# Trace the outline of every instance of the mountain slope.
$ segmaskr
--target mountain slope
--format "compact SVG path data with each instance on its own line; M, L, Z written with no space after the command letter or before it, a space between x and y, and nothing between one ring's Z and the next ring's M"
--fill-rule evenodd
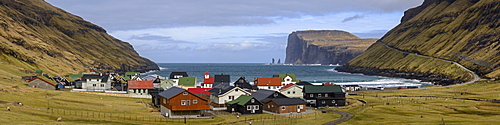
M104 71L113 71L117 72L134 71L145 71L158 69L158 66L153 62L140 56L133 48L130 44L117 39L107 34L103 28L88 22L79 17L57 8L49 4L42 0L1 0L0 5L0 66L0 72L5 73L7 78L17 78L21 75L31 74L36 70L40 69L47 73L54 75L66 75L72 73L78 73L83 71L89 67L95 67Z
M399 25L391 30L381 38L378 42L374 44L364 53L352 60L346 65L337 69L341 71L356 72L362 72L372 74L384 74L389 76L408 77L416 77L420 79L427 79L424 77L432 77L443 84L451 84L471 80L471 75L462 69L448 62L411 54L406 54L386 48L383 44L398 50L456 62L470 69L483 77L494 78L500 78L500 47L499 43L500 33L500 1L490 0L425 0L421 6L407 10Z
M310 30L308 31L300 31L294 32L289 35L288 40L286 51L286 58L285 63L290 64L321 64L325 65L332 64L346 64L350 60L365 51L368 47L370 45L376 41L376 39L362 39L350 33L344 31L334 30Z

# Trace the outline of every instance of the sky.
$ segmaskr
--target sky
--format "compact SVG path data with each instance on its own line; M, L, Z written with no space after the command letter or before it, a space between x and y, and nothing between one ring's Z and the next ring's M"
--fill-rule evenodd
M270 63L272 58L285 60L286 47L288 35L294 31L311 30L343 30L362 38L380 38L389 30L398 25L405 10L419 6L424 0L45 0L45 1L106 29L107 33L121 40L130 43L139 54L157 63Z

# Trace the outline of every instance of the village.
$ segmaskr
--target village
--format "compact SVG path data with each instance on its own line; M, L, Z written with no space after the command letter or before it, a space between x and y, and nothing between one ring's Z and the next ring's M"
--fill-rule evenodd
M56 76L52 77L44 73L40 69L36 71L37 75L33 76L24 76L22 79L27 81L29 86L35 88L95 94L142 98L151 98L151 105L159 109L160 114L168 118L206 118L213 117L213 111L224 111L230 113L241 115L246 114L261 114L265 113L282 114L302 114L307 113L307 107L340 107L346 105L346 90L360 90L351 86L342 86L331 83L323 83L320 85L298 80L295 74L277 74L270 77L257 77L251 82L244 77L240 77L235 81L230 81L230 75L221 74L211 76L207 70L204 75L203 82L197 83L197 78L189 76L187 72L171 72L170 76L164 77L157 75L150 75L142 77L139 72L127 72L122 75L115 73L98 73L94 70L90 68L90 72L85 74L74 74L63 77Z

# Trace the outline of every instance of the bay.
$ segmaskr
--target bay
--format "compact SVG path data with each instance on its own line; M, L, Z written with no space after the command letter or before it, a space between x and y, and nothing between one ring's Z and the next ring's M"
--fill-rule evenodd
M211 77L218 74L230 75L231 81L235 81L240 77L244 77L251 82L258 77L271 77L276 74L295 74L299 80L315 83L333 82L333 83L341 85L359 85L367 88L384 87L415 86L432 86L432 84L427 82L420 82L419 80L415 80L398 78L392 78L377 76L370 76L359 74L354 74L338 72L333 69L338 66L318 65L273 65L258 63L158 63L161 71L154 71L142 74L144 76L155 74L164 77L168 77L171 72L187 72L189 76L196 77L198 82L202 82L205 72L208 71Z

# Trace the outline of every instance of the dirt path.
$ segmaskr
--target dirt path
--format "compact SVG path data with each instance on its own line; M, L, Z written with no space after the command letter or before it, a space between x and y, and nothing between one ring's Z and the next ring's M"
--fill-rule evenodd
M333 125L342 123L347 121L353 117L354 117L354 115L347 112L332 110L321 110L323 111L335 113L343 115L342 116L341 118L331 122L323 124L326 125Z

